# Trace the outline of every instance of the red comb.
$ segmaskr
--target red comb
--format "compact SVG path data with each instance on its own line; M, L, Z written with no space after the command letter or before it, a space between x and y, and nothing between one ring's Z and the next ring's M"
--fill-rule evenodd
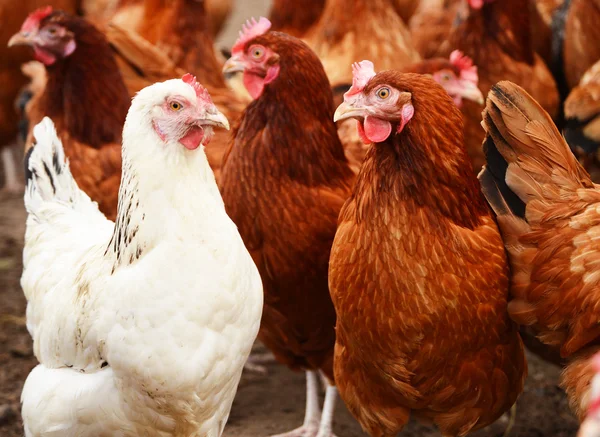
M265 34L271 27L271 23L268 19L264 17L260 17L258 22L253 18L247 21L242 27L242 31L240 31L239 36L232 49L232 53L234 53L242 51L246 43L252 39L258 36Z
M459 50L454 50L450 56L450 61L455 67L459 69L461 79L473 82L477 85L478 83L478 78L477 67L473 65L471 58L465 55Z
M367 84L376 74L374 70L374 64L370 61L364 60L358 63L354 63L352 66L353 78L352 87L344 95L351 96L357 94L362 91Z
M212 103L211 97L207 90L198 82L197 83L196 77L189 73L187 73L182 77L182 81L191 86L194 90L198 98Z
M29 32L35 29L38 29L41 21L48 16L53 12L53 7L49 5L38 9L31 13L24 22L21 28L22 32L23 31Z

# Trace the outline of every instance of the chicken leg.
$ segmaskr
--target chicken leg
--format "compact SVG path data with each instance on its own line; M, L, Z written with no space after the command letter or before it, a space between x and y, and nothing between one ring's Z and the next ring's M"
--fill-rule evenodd
M276 435L271 437L335 437L332 432L332 426L333 414L337 393L337 389L328 383L325 397L324 408L322 415L319 407L318 384L318 374L314 371L306 371L307 386L306 397L306 406L304 422L302 426L292 431Z
M13 145L11 144L3 147L1 152L3 165L3 169L5 178L5 182L3 190L10 193L17 193L21 192L24 188L23 184L19 182L16 164L16 160L13 151Z

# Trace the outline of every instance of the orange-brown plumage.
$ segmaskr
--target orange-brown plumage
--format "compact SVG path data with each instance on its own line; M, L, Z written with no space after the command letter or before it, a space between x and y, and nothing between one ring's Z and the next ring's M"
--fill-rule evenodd
M585 73L578 85L572 89L564 104L564 113L566 122L564 130L565 137L569 145L589 173L594 182L600 182L600 158L599 154L600 144L600 59Z
M490 93L484 114L483 124L487 132L486 143L487 168L480 176L483 191L496 213L512 269L511 281L513 298L509 305L509 313L515 321L532 329L543 343L560 350L561 356L569 361L563 382L575 412L581 415L586 411L585 389L589 384L593 372L587 372L585 362L591 355L590 346L597 345L600 338L598 323L600 316L600 300L598 294L600 279L600 260L596 242L600 232L600 191L573 155L549 116L532 97L521 88L509 82L500 82Z
M399 69L420 60L420 56L413 46L407 27L395 10L391 0L356 0L349 2L342 0L327 0L320 19L305 37L307 42L320 58L332 86L350 83L352 78L348 66L365 58L374 60L380 69Z
M227 212L236 224L245 243L260 271L265 292L263 316L259 338L271 349L278 360L294 369L319 369L332 379L332 360L335 335L335 314L327 286L327 270L330 250L335 232L338 213L349 192L354 175L348 165L332 119L334 111L331 92L327 78L316 55L302 41L278 32L269 32L246 43L244 51L252 44L259 44L276 54L280 69L279 76L265 87L263 93L246 108L233 134L234 140L224 160L220 185Z
M46 66L47 82L44 91L27 111L31 129L45 116L52 118L70 163L71 171L80 188L99 204L100 210L111 218L115 217L121 173L121 135L126 114L130 104L130 98L107 41L103 34L85 20L60 11L55 11L40 22L40 29L48 25L60 26L72 33L77 47L72 54Z
M300 38L304 36L311 26L315 24L321 15L325 4L325 0L274 0L270 12L270 20L272 23L272 29L278 31Z
M435 422L445 436L465 435L494 421L513 404L522 390L526 372L523 345L507 313L508 270L502 241L494 220L481 194L464 147L461 116L445 91L431 79L423 76L386 70L371 79L362 92L366 97L384 84L411 95L414 115L401 132L397 134L398 124L393 124L390 136L384 141L371 145L352 194L342 209L330 261L330 290L338 318L335 354L335 375L340 394L353 414L371 436L395 436L412 415Z
M569 89L575 87L579 82L586 71L596 62L600 59L600 26L597 25L600 21L600 0L572 0L569 9L565 25L564 43L563 48L564 70Z
M486 3L479 9L464 5L464 9L457 18L446 43L440 49L439 55L447 55L451 50L459 49L472 59L478 69L481 90L485 95L496 82L503 80L510 80L518 84L531 93L538 102L554 117L558 116L559 98L556 84L549 70L539 55L534 52L530 27L531 23L530 8L524 6L522 0L495 0ZM475 108L471 115L479 120L480 108ZM481 131L480 138L484 136Z

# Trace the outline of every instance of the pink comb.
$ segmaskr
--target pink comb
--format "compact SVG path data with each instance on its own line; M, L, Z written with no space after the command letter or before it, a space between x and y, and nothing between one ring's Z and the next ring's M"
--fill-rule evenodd
M197 82L196 77L189 73L187 73L182 77L182 81L191 86L194 90L198 98L206 101L212 103L212 99L210 95L206 89L201 84Z
M473 65L471 58L465 55L459 50L454 50L450 56L450 61L455 67L459 69L461 79L466 80L472 82L476 85L478 84L478 76L477 67Z
M38 29L41 21L48 16L53 12L52 6L48 5L48 6L40 8L31 13L24 22L21 28L22 31L30 32L36 29Z
M376 74L374 70L374 64L368 60L364 60L358 63L354 63L352 66L353 77L352 86L344 95L351 96L360 93L364 88L367 84Z
M232 53L237 53L243 50L244 47L247 42L256 37L264 34L271 28L271 23L268 19L264 17L260 17L258 23L253 17L249 20L243 25L238 38L232 49Z

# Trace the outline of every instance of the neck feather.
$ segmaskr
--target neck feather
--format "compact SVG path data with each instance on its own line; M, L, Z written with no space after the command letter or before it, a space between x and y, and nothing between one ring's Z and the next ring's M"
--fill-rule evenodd
M136 147L129 147L127 143L127 133L124 134L122 180L120 189L117 216L113 235L105 253L115 260L113 270L119 266L132 264L150 249L166 238L174 236L181 238L202 238L211 234L211 220L219 221L219 215L225 215L224 206L212 171L202 147L191 152L178 143L155 144L158 136L152 131L136 138Z

